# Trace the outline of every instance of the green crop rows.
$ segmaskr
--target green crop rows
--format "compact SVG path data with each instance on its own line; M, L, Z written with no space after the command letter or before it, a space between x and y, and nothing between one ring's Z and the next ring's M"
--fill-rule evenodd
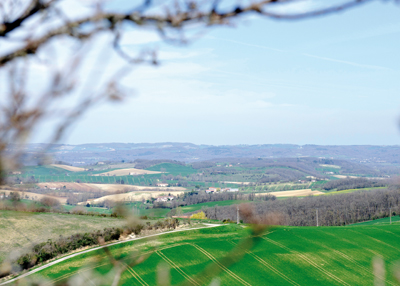
M177 285L189 279L193 279L192 285L209 285L212 278L212 270L219 270L218 276L222 285L373 285L374 278L371 267L372 258L380 255L388 266L384 282L395 285L392 273L396 261L400 260L400 225L384 225L364 226L360 225L341 227L279 227L255 239L256 245L227 270L220 266L219 261L231 251L238 252L237 244L249 233L247 229L234 225L225 225L214 228L166 234L159 237L157 243L146 243L140 240L109 247L114 256L126 259L135 250L149 253L149 258L142 263L124 272L119 285L156 285L157 275L157 266L163 263L170 266L171 285ZM97 256L96 265L90 267L97 273L103 275L112 268L103 251L99 250L75 257L39 272L43 276L52 280L61 280L71 276ZM209 269L201 277L195 276L205 269ZM157 245L156 249L151 248L151 245Z

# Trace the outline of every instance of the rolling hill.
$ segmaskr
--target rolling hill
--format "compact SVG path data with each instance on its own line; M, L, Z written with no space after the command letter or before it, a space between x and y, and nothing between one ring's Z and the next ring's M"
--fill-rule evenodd
M162 265L169 267L169 275L172 285L209 285L215 274L222 285L373 285L375 278L388 285L397 285L392 275L393 267L388 267L385 275L374 276L370 262L379 255L387 265L392 265L400 259L400 227L396 225L329 227L289 227L285 226L273 228L267 233L250 239L252 247L242 246L243 239L251 234L249 229L234 225L224 225L216 228L192 230L179 233L167 233L152 241L138 240L115 245L109 248L112 254L126 263L131 261L131 254L140 250L142 254L147 254L148 258L136 266L128 267L122 274L119 285L157 285L157 266ZM106 274L110 272L112 265L103 250L96 250L66 260L32 275L36 279L39 275L51 281L60 283L73 276L100 282L96 285L109 285ZM225 258L228 253L236 253L237 263L230 264Z

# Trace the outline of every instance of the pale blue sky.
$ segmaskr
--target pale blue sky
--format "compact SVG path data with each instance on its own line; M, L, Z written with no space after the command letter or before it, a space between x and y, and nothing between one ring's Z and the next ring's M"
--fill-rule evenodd
M204 36L187 46L172 46L161 42L156 34L149 31L129 31L123 42L125 50L130 51L146 46L158 48L162 65L158 67L139 67L123 82L133 90L133 97L122 104L114 104L96 108L87 114L73 129L66 142L73 144L111 142L190 142L200 144L259 144L282 143L307 144L374 144L387 145L400 143L400 135L397 123L400 116L400 55L400 6L379 1L343 13L299 21L278 21L262 18L252 17L236 22L237 28L220 27L209 29Z

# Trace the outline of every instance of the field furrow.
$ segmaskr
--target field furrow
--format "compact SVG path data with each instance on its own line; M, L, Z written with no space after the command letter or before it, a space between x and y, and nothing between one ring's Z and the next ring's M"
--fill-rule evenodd
M208 252L199 246L195 244L190 244L192 245L197 249L203 253L205 255L211 260L217 264L220 268L231 276L236 280L241 283L241 284L250 286L251 284L248 283L230 270L222 264L213 256Z
M331 273L316 263L311 259L304 254L301 253L297 251L291 249L287 247L282 244L272 240L266 237L262 237L263 239L268 241L290 252L295 254L302 259L307 262L312 266L324 274L343 285L350 285L335 275Z

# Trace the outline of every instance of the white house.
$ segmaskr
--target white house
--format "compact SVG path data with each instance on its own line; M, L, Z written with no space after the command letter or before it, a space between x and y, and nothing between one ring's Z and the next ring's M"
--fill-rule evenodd
M167 183L157 183L156 185L159 187L167 187L170 185Z
M156 202L165 202L175 199L175 197L173 196L159 196L158 198L157 196Z

